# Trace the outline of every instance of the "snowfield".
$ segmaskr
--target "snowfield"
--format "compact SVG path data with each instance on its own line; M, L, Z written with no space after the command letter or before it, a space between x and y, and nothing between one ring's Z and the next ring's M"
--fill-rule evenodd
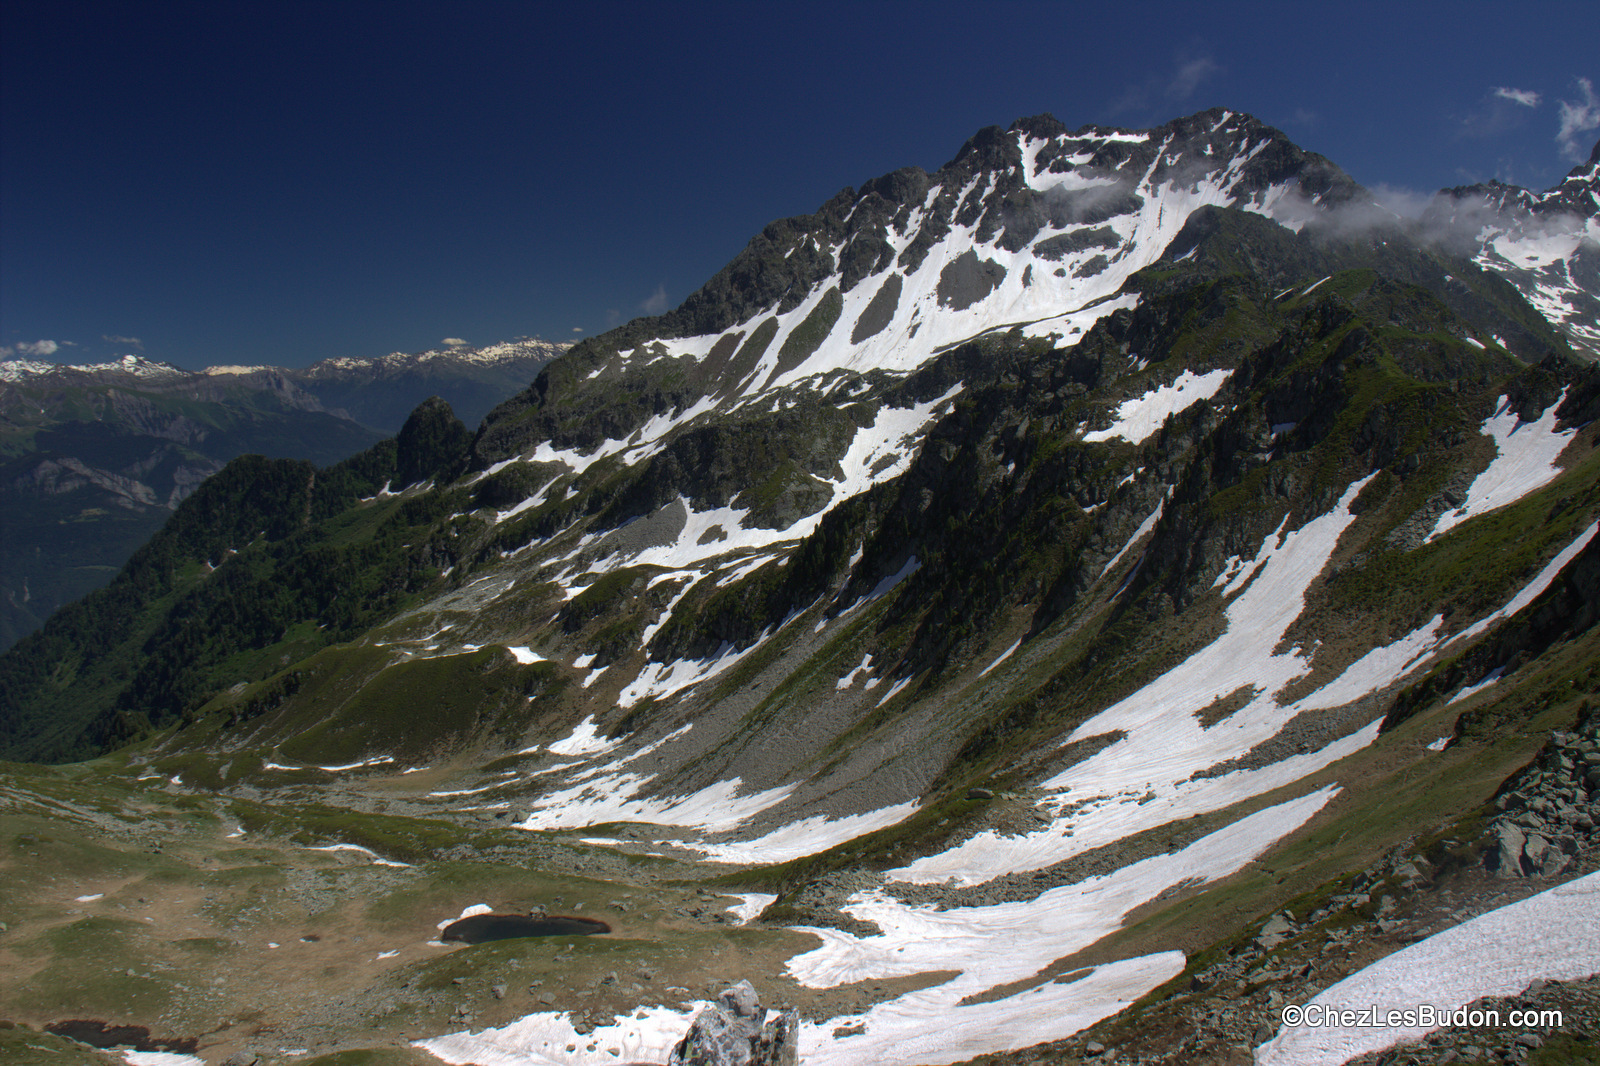
M1535 980L1572 980L1600 972L1600 872L1567 883L1480 916L1400 950L1322 991L1305 1006L1327 1009L1376 1007L1380 1016L1428 1005L1441 1012L1452 1011L1485 996L1513 996ZM1356 1056L1417 1040L1441 1025L1385 1026L1283 1026L1274 1039L1255 1050L1257 1066L1336 1066Z
M1106 429L1087 432L1082 439L1087 442L1101 442L1120 437L1134 444L1140 444L1158 432L1166 417L1178 413L1202 399L1209 399L1219 391L1231 375L1232 371L1220 369L1197 375L1186 369L1169 385L1162 385L1141 396L1124 401L1117 409L1113 425Z
M1373 649L1307 696L1282 704L1273 694L1310 671L1313 652L1297 646L1275 651L1354 516L1348 508L1370 478L1352 483L1332 510L1291 531L1281 523L1250 560L1231 559L1221 583L1228 627L1212 644L1076 729L1063 743L1120 731L1122 738L1045 782L1050 823L1016 837L986 833L890 872L887 887L851 896L844 909L883 931L863 938L831 928L807 928L820 945L788 960L789 973L813 988L950 970L952 980L887 1001L862 1014L802 1026L804 1061L824 1066L871 1062L894 1066L951 1063L985 1053L1063 1038L1120 1009L1183 970L1182 953L1165 952L1100 966L1065 984L1038 977L1047 966L1114 933L1132 910L1172 889L1226 878L1313 817L1340 791L1332 784L1240 818L1176 852L1136 862L1109 874L1046 891L1032 901L942 910L904 904L892 897L893 882L979 884L1007 874L1043 868L1132 834L1287 787L1376 741L1378 721L1323 746L1259 767L1202 778L1198 773L1249 751L1303 711L1344 705L1417 670L1450 641L1437 617L1397 640ZM615 751L626 740L604 741L591 717L545 750L574 760L529 775L557 774L565 781L538 797L522 828L552 830L623 820L681 827L714 837L671 842L723 861L751 864L799 859L904 820L919 808L915 800L842 817L808 816L741 840L739 827L788 800L796 784L746 794L737 777L682 797L641 798L654 776L631 771L631 764L688 734L688 725L624 757ZM659 1006L595 1031L580 1042L567 1015L543 1011L498 1029L440 1037L417 1045L451 1063L585 1063L664 1054L694 1014ZM1527 958L1528 930L1544 930L1570 911L1596 917L1600 883L1593 878L1535 907L1509 911L1508 961L1487 958L1461 982L1422 986L1429 1001L1470 1000L1512 981L1599 965L1594 932L1575 935ZM1323 1030L1295 1030L1262 1049L1263 1063L1335 1062L1376 1045ZM1593 522L1502 607L1467 630L1476 633L1532 601L1600 530ZM1236 713L1206 729L1195 715L1213 700L1241 690L1250 696ZM1401 973L1449 971L1441 956L1410 955L1391 964ZM1013 982L1029 986L992 1002L970 1005L968 998ZM746 922L772 899L751 893L732 912ZM866 656L833 686L840 691L856 686L872 665ZM1325 997L1370 995L1364 984L1331 988ZM1380 963L1357 977L1373 982L1396 980ZM1472 926L1458 941L1479 944L1488 926ZM1443 933L1434 948L1461 950ZM834 1037L844 1026L865 1030Z

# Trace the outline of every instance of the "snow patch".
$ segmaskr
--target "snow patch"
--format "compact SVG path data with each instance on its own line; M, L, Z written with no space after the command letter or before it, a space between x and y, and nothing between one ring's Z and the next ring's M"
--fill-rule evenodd
M978 676L981 678L985 676L1007 659L1018 649L1023 641L1023 638L1019 637L1016 641L983 669Z
M738 794L743 779L737 777L716 783L688 796L633 799L655 776L612 772L539 797L528 817L518 827L528 830L576 828L609 822L637 822L714 831L729 831L787 798L797 786L790 784L744 796Z
M375 865L404 868L410 868L411 864L385 859L370 849L357 845L340 843L331 845L317 846L308 846L308 850L327 852L349 851L364 855L370 858Z
M1208 399L1215 395L1232 374L1230 370L1216 369L1197 376L1186 369L1169 385L1162 385L1141 396L1124 401L1118 406L1113 425L1106 429L1087 432L1082 439L1087 442L1103 442L1115 437L1121 437L1137 445L1157 433L1166 418L1183 410L1202 399Z
M836 690L844 690L853 686L858 676L869 674L872 655L869 653L864 655L859 665L847 674L839 678L836 682Z
M778 898L776 894L757 893L733 894L742 901L738 904L725 909L739 919L739 924L745 924L755 919L772 903Z
M909 801L873 811L834 818L818 815L803 819L751 840L720 843L694 843L675 841L678 846L699 851L714 860L745 864L782 863L822 852L868 833L897 824L914 813L921 805L915 801Z
M1168 952L1101 967L1085 979L1064 985L1048 981L994 1003L968 1006L962 1000L1006 983L1035 979L1047 964L1084 948L1120 928L1128 912L1175 886L1215 880L1233 873L1307 821L1338 791L1330 787L1247 816L1175 852L1146 859L1109 874L1049 890L1031 901L937 910L931 905L906 906L879 890L853 895L844 910L883 929L879 936L860 937L832 928L807 928L823 945L788 961L788 970L801 984L818 988L945 970L959 972L953 980L876 1005L864 1014L865 1033L828 1040L836 1021L808 1027L801 1051L807 1064L873 1063L888 1066L955 1063L983 1053L1063 1038L1115 1011L1183 970L1182 952Z
M1172 491L1174 486L1167 486L1162 498L1155 509L1137 528L1131 537L1102 569L1100 577L1103 577L1112 570L1128 551L1151 533L1163 514L1165 504Z
M458 917L453 919L446 919L436 924L436 928L441 932L450 925L457 921L483 914L493 914L493 908L487 904L480 903L464 908Z
M607 740L599 736L599 728L595 722L595 716L591 714L578 724L567 738L548 745L546 750L553 754L565 756L591 756L610 751L622 743L622 738Z
M1524 423L1512 408L1509 398L1502 396L1497 411L1482 424L1482 432L1494 440L1497 456L1469 487L1466 500L1458 510L1442 514L1427 538L1430 542L1470 517L1508 505L1554 480L1562 472L1555 462L1575 434L1576 429L1558 431L1556 411L1567 395L1565 388L1560 397L1545 410L1536 422Z
M564 1012L541 1012L529 1014L503 1027L444 1035L416 1042L412 1045L453 1066L595 1066L602 1063L666 1062L673 1048L687 1030L695 1014L710 1004L698 1000L679 1009L655 1006L642 1007L612 1023L579 1032L574 1026L575 1016Z
M1594 873L1474 918L1393 953L1322 991L1307 1004L1321 1008L1375 1007L1379 1016L1428 1004L1439 1010L1452 1010L1485 996L1513 996L1535 980L1574 980L1600 971L1600 873ZM1256 1049L1257 1066L1335 1066L1357 1056L1417 1040L1440 1026L1382 1027L1349 1026L1280 1028L1277 1037Z

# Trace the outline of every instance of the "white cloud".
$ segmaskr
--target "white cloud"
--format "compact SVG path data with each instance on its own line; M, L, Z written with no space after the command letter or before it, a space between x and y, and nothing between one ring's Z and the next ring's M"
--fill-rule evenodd
M666 311L669 305L667 296L664 289L664 285L658 285L657 289L646 299L639 304L639 310L648 315L659 315Z
M1221 67L1210 56L1201 56L1182 63L1166 88L1167 99L1178 101L1185 100L1192 96L1202 82L1220 71Z
M579 333L584 332L584 327L573 327L571 332L575 333Z
M1174 58L1174 66L1169 73L1147 68L1145 74L1139 81L1128 86L1109 105L1109 113L1115 115L1126 112L1146 112L1155 107L1164 109L1181 104L1194 94L1202 82L1221 71L1222 67L1209 55L1195 56L1191 50L1177 54ZM1171 116L1165 113L1160 117L1163 121Z
M1433 201L1435 194L1423 192L1403 187L1380 183L1370 187L1376 201L1384 209L1406 218L1418 218Z
M464 339L456 337L446 337L441 342L444 346L453 347L466 346L469 342Z
M1592 83L1586 78L1577 78L1577 84L1583 95L1582 102L1560 101L1560 131L1556 138L1564 156L1574 162L1581 161L1585 156L1585 149L1589 147L1578 140L1580 134L1584 134L1600 128L1600 100L1596 96Z
M1493 95L1498 98L1505 99L1529 108L1536 108L1541 101L1541 96L1538 92L1507 87L1498 87L1493 90Z
M42 339L35 342L20 342L13 346L0 347L0 356L8 357L15 355L26 357L39 357L52 355L59 350L62 344L54 340Z
M129 346L142 351L143 347L142 341L138 338L118 335L102 335L102 339L107 342L112 344Z

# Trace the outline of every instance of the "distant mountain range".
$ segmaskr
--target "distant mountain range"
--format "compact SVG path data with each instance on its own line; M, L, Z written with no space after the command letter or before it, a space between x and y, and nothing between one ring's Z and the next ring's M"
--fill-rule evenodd
M495 404L526 386L547 362L569 346L538 341L519 341L478 348L456 347L367 359L337 358L300 368L218 366L194 373L134 354L98 366L21 361L0 362L0 648L9 646L63 605L105 584L197 485L237 455L256 454L331 464L397 432L408 413L427 397L437 395L466 417L478 420Z

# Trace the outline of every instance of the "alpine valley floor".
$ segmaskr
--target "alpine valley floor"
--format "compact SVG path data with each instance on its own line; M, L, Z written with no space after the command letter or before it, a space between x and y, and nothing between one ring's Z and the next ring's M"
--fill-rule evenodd
M243 1050L268 1061L405 1062L542 1062L661 1061L697 1006L727 982L749 977L768 1003L795 1003L809 1021L805 1062L1241 1062L1278 1031L1277 1012L1406 945L1478 913L1600 869L1592 832L1558 874L1504 878L1484 869L1494 805L1481 802L1577 713L1576 698L1558 699L1514 733L1487 744L1464 738L1437 752L1464 706L1421 715L1294 786L1189 822L1126 850L1150 856L1037 895L1058 916L1071 898L1071 931L1047 943L1013 890L962 889L960 907L907 913L892 903L849 906L845 924L895 935L911 913L923 926L881 949L862 970L819 977L817 940L859 942L833 927L801 932L755 916L783 881L782 869L705 863L647 822L529 834L486 812L444 808L428 796L464 779L448 769L318 771L283 789L204 790L120 758L62 768L6 765L5 936L0 964L10 975L0 1012L37 1030L77 1017L137 1024L213 1063ZM445 947L435 939L442 923L478 906L604 917L613 934ZM945 815L968 829L1033 823L1039 809L1022 793L960 803ZM35 1061L98 1061L104 1057L31 1030L4 1031L8 1054ZM934 1026L919 1007L970 966L977 991ZM1600 1031L1592 981L1574 986L1562 1039ZM853 865L842 847L825 854L837 892L883 885L883 872ZM1548 973L1538 939L1514 941L1533 977ZM895 1041L864 1051L850 1044L899 1022ZM1512 1046L1521 1030L1469 1034L1479 1044ZM1592 639L1567 651L1576 661L1597 661ZM1374 793L1389 797L1389 819L1372 818ZM1417 841L1417 824L1446 827ZM1296 1054L1273 1062L1335 1061ZM137 1063L192 1061L129 1055ZM1502 705L1534 694L1500 693Z

